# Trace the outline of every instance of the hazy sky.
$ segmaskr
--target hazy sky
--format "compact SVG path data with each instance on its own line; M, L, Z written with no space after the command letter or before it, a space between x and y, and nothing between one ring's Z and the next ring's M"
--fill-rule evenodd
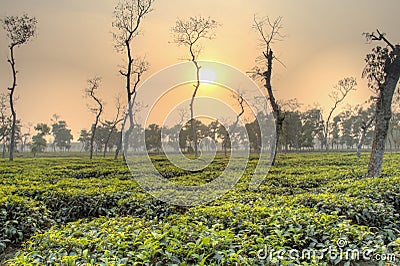
M370 92L361 76L365 55L373 46L366 43L361 33L378 29L387 33L388 38L396 43L400 41L400 18L398 14L400 4L399 0L361 0L343 1L305 0L301 1L289 0L272 1L268 0L200 0L157 0L154 5L154 11L148 15L141 26L142 34L134 42L135 55L145 56L151 65L147 77L175 63L179 63L186 54L186 49L173 45L170 30L177 18L184 18L197 15L210 16L223 25L217 29L215 40L205 42L200 59L218 61L235 67L244 72L249 71L255 64L255 58L261 53L257 33L252 29L253 15L276 17L283 16L285 40L275 45L275 52L287 67L275 66L273 83L278 99L296 98L307 106L318 102L326 109L331 101L327 95L339 79L350 76L357 77L358 90L350 95L347 101L353 104L361 103L368 99ZM19 15L25 12L38 18L38 36L31 43L17 49L15 53L18 72L18 86L15 93L19 96L16 106L18 117L24 124L50 121L52 114L57 113L72 129L76 140L82 127L89 129L93 116L88 110L87 104L90 100L83 97L87 79L96 75L103 76L103 81L99 93L107 104L105 117L112 118L114 111L114 97L120 94L126 99L123 80L118 73L118 65L123 63L124 56L115 52L111 33L112 13L117 1L93 0L0 0L0 16ZM7 62L8 42L5 38L5 32L0 30L0 91L4 93L11 82L11 73Z

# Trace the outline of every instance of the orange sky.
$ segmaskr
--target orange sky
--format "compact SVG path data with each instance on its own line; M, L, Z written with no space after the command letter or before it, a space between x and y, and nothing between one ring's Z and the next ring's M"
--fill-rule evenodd
M277 65L274 70L273 83L278 99L296 98L307 106L317 103L328 109L330 101L328 94L339 79L350 76L356 77L359 84L358 90L350 95L348 102L354 104L361 103L368 99L370 92L361 77L364 56L373 47L367 44L360 33L380 28L394 42L400 42L400 33L397 28L400 23L398 12L400 5L399 0L374 0L332 1L310 0L299 1L241 0L219 1L205 0L156 0L154 10L142 23L142 35L135 40L135 54L145 56L151 65L147 77L170 65L182 62L181 58L186 57L186 48L173 45L170 30L177 18L184 18L195 15L210 16L223 25L217 29L215 40L205 42L200 59L222 62L246 72L254 66L254 60L260 53L257 34L251 29L253 14L283 17L285 40L275 46L276 53L285 64L286 68ZM38 18L38 37L30 43L16 50L16 60L19 73L16 93L19 97L16 108L18 116L24 123L50 122L51 114L56 113L69 124L76 140L81 128L89 129L93 116L87 109L88 99L83 97L87 79L99 74L103 79L100 93L106 103L105 119L113 116L113 98L120 93L125 101L123 80L118 73L118 65L123 63L123 56L114 51L111 32L112 14L116 1L94 0L73 0L65 1L43 0L0 0L0 16L19 14L25 12ZM0 91L4 93L11 82L11 73L7 64L8 49L4 31L0 31Z

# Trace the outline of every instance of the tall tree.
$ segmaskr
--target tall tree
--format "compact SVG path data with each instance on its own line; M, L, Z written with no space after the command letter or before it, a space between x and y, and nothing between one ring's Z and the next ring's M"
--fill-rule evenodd
M355 90L355 88L357 84L356 79L353 77L349 77L341 80L338 83L334 88L334 90L330 93L330 97L334 102L334 103L330 110L327 118L325 122L322 119L323 123L323 132L325 140L325 141L324 145L327 152L329 151L329 137L331 132L330 131L330 121L334 112L337 108L340 103L344 100L350 91Z
M87 81L89 86L85 91L87 96L91 97L95 102L96 106L92 107L90 107L90 110L96 115L94 123L93 123L91 128L90 149L90 159L94 158L93 157L94 142L97 126L100 120L100 117L103 111L103 104L100 98L96 95L95 95L97 90L98 90L100 85L101 79L100 77L95 77Z
M262 43L265 47L263 52L262 61L266 65L261 67L257 66L256 65L253 77L260 76L265 82L264 86L267 91L268 99L272 107L274 117L275 121L276 131L275 141L274 145L271 150L271 165L274 165L275 161L279 138L281 134L283 125L284 118L284 114L274 95L272 85L272 73L274 60L280 62L278 58L274 54L272 46L276 41L281 41L284 36L279 32L283 29L282 22L282 17L279 17L272 21L268 17L259 19L254 15L254 24L253 26L258 33L260 37Z
M215 38L214 29L218 27L219 24L214 20L209 17L205 18L200 16L201 17L190 17L186 20L182 19L178 19L175 25L172 29L173 37L174 42L178 45L186 46L189 50L190 56L190 60L195 67L196 71L196 81L190 103L190 118L193 136L193 140L194 152L196 158L198 154L197 132L196 127L196 123L194 120L194 100L200 86L200 71L201 67L198 62L198 58L201 50L199 42L203 39L211 39Z
M35 17L29 17L26 13L21 16L8 16L1 20L3 28L7 33L7 37L9 38L10 42L9 46L10 54L8 61L12 70L13 80L11 87L8 88L9 92L9 100L12 118L11 124L10 139L9 159L11 162L14 158L15 138L16 130L17 116L16 111L14 105L14 95L17 84L17 76L16 63L14 53L15 48L27 43L35 36L36 32L36 27L37 21Z
M394 93L400 77L400 45L391 43L385 36L386 35L378 30L376 32L364 34L369 41L379 41L384 43L386 47L377 46L373 48L372 53L366 55L366 65L363 72L363 77L367 78L370 88L376 92L376 105L375 128L374 137L370 159L366 176L369 177L375 177L379 175L381 170L385 148L385 144L388 133L389 124L392 116L392 102Z
M130 134L134 128L134 121L132 111L132 109L135 103L136 91L141 79L143 73L147 71L149 66L148 62L141 58L134 58L133 51L132 41L139 33L139 28L144 18L152 11L152 6L155 0L125 0L118 3L114 10L114 21L112 25L115 29L113 35L117 52L126 54L127 59L126 68L120 70L119 73L125 78L125 83L128 107L128 112L123 122L123 127L125 126L127 117L129 120L129 127L126 133L125 140L128 140ZM122 131L121 129L120 140L115 155L115 159L117 159L122 146ZM127 143L123 144L126 148Z

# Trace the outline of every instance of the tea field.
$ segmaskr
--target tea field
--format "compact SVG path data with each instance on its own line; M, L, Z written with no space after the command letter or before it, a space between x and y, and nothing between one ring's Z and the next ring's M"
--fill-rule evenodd
M111 158L100 158L90 161L85 157L63 158L18 158L13 162L2 159L0 165L0 264L7 265L350 265L400 265L400 154L386 154L382 175L378 178L364 178L369 154L363 154L361 158L349 153L309 153L280 155L259 189L254 191L247 188L257 161L256 156L250 159L244 175L233 189L217 200L205 205L190 207L172 206L152 198L138 186L126 165ZM162 156L153 156L154 164L165 177L176 183L198 185L210 181L223 171L229 159L221 156L205 169L192 174L172 166Z

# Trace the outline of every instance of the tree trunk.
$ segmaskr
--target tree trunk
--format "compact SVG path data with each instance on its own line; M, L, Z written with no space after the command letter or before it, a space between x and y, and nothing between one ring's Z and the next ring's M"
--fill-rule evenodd
M190 46L190 50L192 57L192 61L196 69L196 85L193 86L195 87L191 100L190 105L191 125L192 135L194 146L194 154L196 159L198 155L197 138L197 133L196 124L194 118L194 106L193 108L195 98L198 90L200 86L200 68L201 68L198 64L195 58L194 54L192 50L192 46Z
M110 140L111 135L113 131L114 130L110 130L110 132L107 136L104 146L103 155L103 157L106 157L107 149L109 140Z
M13 97L14 89L12 89L10 93L10 99L9 97L10 102L12 117L11 131L10 142L10 149L9 160L12 161L13 161L14 157L15 137L15 131L17 116L16 118L16 113L14 108Z
M15 45L11 45L10 48L10 58L8 61L11 66L12 70L13 78L13 82L12 87L8 88L10 92L9 95L9 100L12 117L11 132L10 141L9 156L9 160L12 161L14 160L14 156L15 138L15 130L17 118L16 113L14 106L13 97L16 85L17 73L16 68L15 70L14 49Z
M122 134L123 126L121 129L121 133L120 131L117 147L114 155L114 160L117 160L119 155L120 149L121 151L122 141Z
M389 131L390 137L388 138L390 145L389 143L390 147L390 150L393 151L392 147L392 143L393 141L394 149L396 149L396 145L393 132L394 130L393 126L391 127L390 127Z
M400 58L397 58L398 64L397 68L393 68L394 72L390 72L387 76L385 82L380 89L380 90L376 105L376 121L374 137L370 159L366 176L369 177L375 177L379 176L381 170L384 152L385 150L385 144L388 132L389 125L392 114L391 108L393 95L399 79L400 73Z
M121 143L124 145L121 147L123 151L123 162L126 162L126 155L128 151L129 145L129 140L130 136L133 131L135 124L135 122L133 114L133 107L135 103L136 97L136 89L135 89L133 94L130 94L130 96L128 104L128 111L127 116L124 118L123 127L127 124L126 123L126 119L129 118L129 128L126 130L124 138L123 137L122 132L123 128L121 129Z
M329 153L329 136L328 131L325 139L325 148L327 153Z
M357 157L360 157L361 155L361 150L363 145L367 130L366 128L363 128L363 130L358 143L357 148Z
M285 117L281 114L281 110L277 102L274 97L271 82L272 69L273 57L273 51L269 49L269 52L263 55L266 57L267 61L267 69L263 74L263 75L265 79L265 86L267 90L270 104L271 104L275 121L276 126L275 133L276 133L275 140L275 147L271 147L271 156L270 161L272 166L273 164L274 166L276 157L279 140L280 135L282 131L283 122Z
M276 129L275 134L276 134L274 143L274 147L271 147L271 154L270 161L271 165L274 165L275 163L277 151L278 149L279 141L283 126L283 122L284 118L280 115L280 112L279 112L277 117L275 120Z
M90 159L91 161L93 157L94 141L95 134L96 128L96 124L95 122L92 126L92 132L90 140Z

